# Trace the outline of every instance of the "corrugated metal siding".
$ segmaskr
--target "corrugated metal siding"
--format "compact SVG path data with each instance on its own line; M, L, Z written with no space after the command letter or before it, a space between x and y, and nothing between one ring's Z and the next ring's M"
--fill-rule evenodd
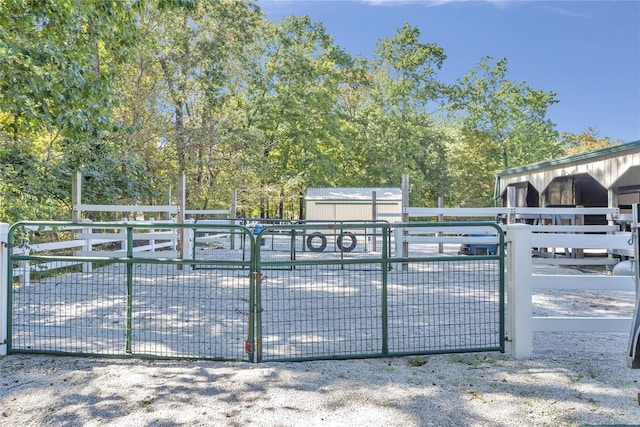
M329 204L318 204L312 201L307 201L306 206L306 220L331 220L335 219L335 205Z
M306 193L305 204L306 220L353 221L372 221L372 192L376 190L376 198L378 213L378 218L392 222L400 219L392 215L383 216L385 213L400 214L402 210L402 191L398 188L309 188Z
M577 164L564 164L557 167L551 167L535 170L528 170L513 174L500 176L500 192L503 193L508 185L525 182L529 182L540 192L544 191L552 180L557 177L581 174L589 174L605 188L609 189L626 173L634 166L640 165L640 153L628 153L622 153L617 157L610 157L606 159L590 159L589 163Z

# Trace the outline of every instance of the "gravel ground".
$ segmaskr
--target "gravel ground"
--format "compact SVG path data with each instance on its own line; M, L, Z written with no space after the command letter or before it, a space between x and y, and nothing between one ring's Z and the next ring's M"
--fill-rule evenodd
M640 422L640 371L627 368L625 362L627 334L568 334L536 333L535 353L531 360L517 361L501 353L483 353L357 360L251 364L243 362L155 361L16 355L0 359L0 425L113 426L301 426L513 426L633 425Z
M593 334L535 333L534 354L530 360L513 360L508 354L494 353L453 354L377 359L252 364L243 362L167 361L15 355L0 358L0 426L210 426L514 426L640 425L640 371L626 367L627 334ZM593 311L615 315L630 313L634 297L610 298L590 293L577 297L552 292L535 297L537 314L554 315L567 311L576 314Z

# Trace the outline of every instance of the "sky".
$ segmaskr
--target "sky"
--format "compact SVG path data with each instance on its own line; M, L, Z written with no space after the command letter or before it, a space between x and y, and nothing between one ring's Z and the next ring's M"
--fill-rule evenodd
M307 15L314 21L322 22L328 34L332 35L335 43L353 55L359 54L371 59L378 40L394 36L401 24L408 23L420 29L422 43L435 43L444 48L447 58L439 75L443 82L452 83L472 69L486 56L507 59L509 79L516 82L523 81L534 89L555 92L558 103L549 108L548 115L560 132L582 133L590 127L596 129L601 137L628 142L640 140L640 0L615 1L541 1L489 0L481 1L445 0L347 0L339 1L317 0L259 0L258 4L269 20L278 21L289 15Z

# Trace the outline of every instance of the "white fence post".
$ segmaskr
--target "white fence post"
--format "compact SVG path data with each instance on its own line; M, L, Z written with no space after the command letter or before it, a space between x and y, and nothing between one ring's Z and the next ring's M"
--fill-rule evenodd
M397 258L403 257L403 237L405 229L406 228L395 227L397 228L394 228L396 255Z
M192 249L195 244L194 240L195 238L194 228L188 227L190 228L181 228L182 232L182 239L180 243L181 250L180 248L181 259L189 260L193 258ZM183 222L189 224L195 223L195 221L190 219Z
M507 236L509 241L508 250L508 296L509 336L511 343L511 351L515 359L526 359L532 356L533 339L532 318L532 295L531 274L532 270L531 243L531 226L524 224L508 224L507 229Z
M153 234L155 234L155 229L150 227L149 232L152 236L150 236L149 243L151 252L155 252L156 250L156 242L154 236L153 238ZM149 221L153 223L154 221L155 223L155 218L153 217L151 217Z
M93 250L93 242L90 237L86 237L84 245L82 250L89 252ZM91 273L93 270L93 263L89 262L82 264L82 272L87 273ZM93 233L93 228L84 228L80 230L88 236Z
M8 235L9 225L5 223L0 223L0 298L0 356L3 356L7 354L8 322L8 285L9 281L8 276Z

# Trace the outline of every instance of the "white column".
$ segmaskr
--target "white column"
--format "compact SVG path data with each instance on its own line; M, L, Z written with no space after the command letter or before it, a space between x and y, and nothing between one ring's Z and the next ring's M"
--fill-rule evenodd
M533 340L532 317L532 290L531 286L532 258L531 250L532 246L531 231L531 226L524 224L508 224L507 228L508 248L508 289L507 293L508 301L507 307L509 320L509 336L511 343L511 352L516 359L526 359L532 357Z

